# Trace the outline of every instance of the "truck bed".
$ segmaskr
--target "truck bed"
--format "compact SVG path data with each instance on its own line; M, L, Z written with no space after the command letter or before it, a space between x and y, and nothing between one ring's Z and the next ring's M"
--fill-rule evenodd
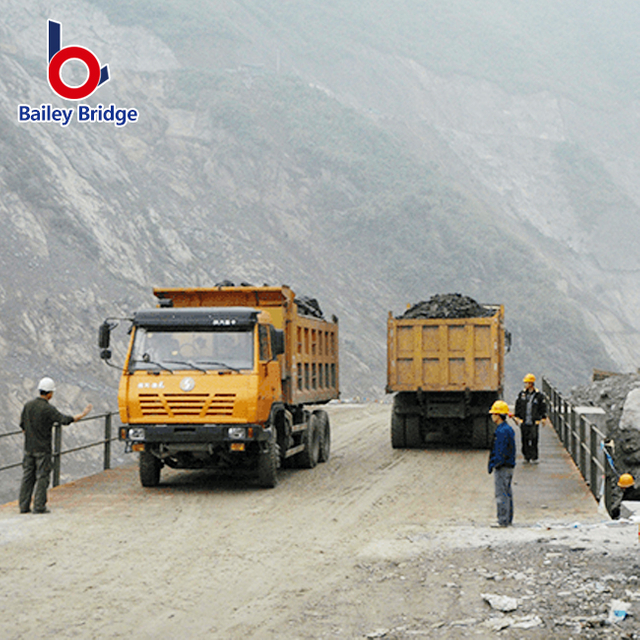
M504 328L503 324L504 310L502 306L495 306L495 315L488 317L453 319L396 319L389 312L388 325L388 363L386 392L391 393L405 391L502 391L504 360Z

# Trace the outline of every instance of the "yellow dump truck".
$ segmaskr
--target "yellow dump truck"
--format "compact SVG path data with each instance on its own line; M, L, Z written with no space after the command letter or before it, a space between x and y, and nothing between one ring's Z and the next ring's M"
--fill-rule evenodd
M391 424L391 439L393 448L418 448L434 443L465 443L477 448L485 448L489 446L493 431L488 412L493 402L502 397L503 389L505 345L504 312L503 306L483 305L491 314L484 317L450 318L394 318L390 311L388 319L388 346L387 393L395 393Z
M138 451L141 485L148 487L159 484L162 466L186 469L221 469L255 475L262 486L275 487L278 469L282 464L310 468L329 459L331 439L329 417L323 409L312 410L308 405L320 405L339 397L338 319L325 320L318 307L298 300L289 287L220 286L209 288L154 288L159 307L138 311L131 319L131 336L119 387L118 400L121 422L120 439L126 442L126 451ZM110 333L116 324L109 318L100 327L99 338L102 359L110 360Z

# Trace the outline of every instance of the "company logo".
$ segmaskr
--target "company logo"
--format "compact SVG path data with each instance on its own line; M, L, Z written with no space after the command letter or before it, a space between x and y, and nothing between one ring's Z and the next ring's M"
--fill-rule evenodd
M105 65L101 67L97 57L87 48L74 45L61 48L61 23L49 20L48 25L48 81L53 91L63 98L70 100L81 100L88 97L101 85L109 80L109 66ZM74 59L79 60L86 65L88 72L86 81L81 85L76 87L66 84L61 76L62 67L67 62Z
M47 76L50 87L57 95L66 100L80 101L92 95L96 89L110 79L109 65L101 65L95 54L89 49L75 45L62 47L62 24L48 19L47 45L48 55ZM19 122L56 123L66 128L76 115L77 123L110 123L118 127L122 127L129 123L138 122L139 112L134 108L119 108L113 103L107 106L100 104L94 107L84 104L78 104L77 113L75 108L59 108L47 103L34 107L28 104L19 104L17 112ZM87 72L86 80L79 86L68 85L62 78L62 71L64 64L72 60L77 60L85 65Z
M181 380L179 387L185 392L188 392L194 389L195 385L195 381L190 377L186 377Z

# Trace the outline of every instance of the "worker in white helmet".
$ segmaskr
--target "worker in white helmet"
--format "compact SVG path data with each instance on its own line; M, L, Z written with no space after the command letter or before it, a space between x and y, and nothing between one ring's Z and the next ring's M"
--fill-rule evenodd
M49 513L46 506L47 498L47 493L52 465L51 457L52 451L52 431L55 423L66 425L81 420L93 409L92 405L88 404L82 412L74 416L63 414L50 403L55 389L54 381L49 377L43 377L38 384L39 396L26 403L23 408L19 425L25 434L23 466L23 475L19 497L19 507L21 513L31 513L31 502L33 494L33 513Z

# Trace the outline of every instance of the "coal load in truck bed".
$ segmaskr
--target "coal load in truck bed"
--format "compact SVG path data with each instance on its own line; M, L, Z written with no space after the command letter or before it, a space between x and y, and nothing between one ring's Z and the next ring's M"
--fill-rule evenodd
M297 306L299 314L313 317L324 320L324 315L317 300L317 299L307 296L296 296L294 301ZM225 279L215 284L216 287L234 287L238 286L242 287L253 287L253 284L246 282L242 282L237 286L232 280ZM266 287L271 286L265 282L262 286Z
M483 306L471 298L457 293L451 294L437 294L433 296L427 301L421 301L412 306L403 314L397 317L397 319L424 319L488 317L494 315L495 310L490 309Z
M296 296L294 301L298 308L298 312L302 315L315 317L320 319L324 319L324 316L317 300L317 299L305 296Z

